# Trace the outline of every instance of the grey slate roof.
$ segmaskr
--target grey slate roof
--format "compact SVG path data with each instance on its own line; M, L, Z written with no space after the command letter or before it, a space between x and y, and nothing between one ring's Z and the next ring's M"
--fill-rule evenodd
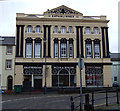
M0 45L15 45L15 37L13 36L0 36Z
M110 57L111 59L111 61L120 61L120 53L111 53Z

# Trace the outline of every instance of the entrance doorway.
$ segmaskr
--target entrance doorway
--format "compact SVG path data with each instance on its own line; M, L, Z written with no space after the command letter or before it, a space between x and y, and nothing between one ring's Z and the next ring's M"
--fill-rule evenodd
M42 79L34 79L34 89L36 89L37 90L42 88Z
M13 77L12 76L8 76L8 80L7 81L8 85L6 86L8 86L8 90L12 90L13 89L12 85L13 87Z

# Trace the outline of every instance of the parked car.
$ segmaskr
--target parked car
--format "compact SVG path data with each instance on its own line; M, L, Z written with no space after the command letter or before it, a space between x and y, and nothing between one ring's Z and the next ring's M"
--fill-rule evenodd
M119 87L118 83L114 82L112 86L115 87Z

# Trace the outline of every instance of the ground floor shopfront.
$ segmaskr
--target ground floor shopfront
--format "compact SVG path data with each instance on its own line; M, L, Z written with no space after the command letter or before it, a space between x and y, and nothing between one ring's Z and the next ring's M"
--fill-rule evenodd
M58 63L60 64L55 63L51 64L47 64L45 68L45 64L37 63L25 63L23 64L16 64L15 69L15 85L23 85L21 86L25 89L29 88L38 89L44 88L45 84L45 78L46 80L46 85L51 88L54 87L58 88L61 87L79 87L80 85L80 79L79 72L79 68L77 63L68 63L70 64L64 63ZM102 64L96 63L98 64L89 63L85 63L85 65L81 72L82 72L82 86L85 87L111 87L112 85L111 67L111 65L109 64ZM46 77L45 74L45 70L46 68Z

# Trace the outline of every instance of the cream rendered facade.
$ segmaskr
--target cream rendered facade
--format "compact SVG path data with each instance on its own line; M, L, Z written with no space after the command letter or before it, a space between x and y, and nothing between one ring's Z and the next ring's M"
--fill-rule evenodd
M13 90L14 88L14 72L15 56L15 37L10 37L4 36L6 37L0 37L0 54L1 52L0 57L0 62L1 60L0 69L0 79L1 77L0 82L1 86L0 84L0 89L5 90ZM7 47L11 47L12 51L12 53L10 54L7 53ZM7 68L7 61L11 61L11 65L10 68Z
M31 14L17 13L16 22L16 48L15 71L15 85L23 85L25 81L30 81L32 87L35 87L35 84L39 83L43 88L45 85L45 49L46 51L46 79L47 87L80 87L80 80L78 63L79 59L79 53L84 61L85 65L82 71L82 83L83 87L87 87L91 86L98 87L105 87L112 86L111 62L110 60L109 53L108 27L107 23L110 21L106 20L106 16L85 16L81 13L63 5L62 6L49 10L42 15L38 14ZM42 74L36 74L32 73L27 74L26 72L31 69L36 70L34 69L38 67L42 69ZM36 58L36 50L35 46L37 39L40 43L40 57ZM96 42L98 45L99 52L98 56L100 57L96 58L96 53L97 47L95 50L95 46ZM36 28L38 25L40 28L40 33L36 32ZM98 33L94 33L94 28L97 28ZM99 76L96 71L97 69L101 71ZM32 52L27 52L27 46ZM30 55L31 53L31 57L27 57L27 53ZM72 26L72 32L69 30ZM25 45L29 42L29 46ZM87 49L87 44L90 44ZM90 55L90 57L87 57L87 54ZM38 82L41 78L41 83ZM29 33L29 27L31 27L30 31ZM86 32L88 27L88 33ZM72 43L72 49L70 44ZM89 49L90 53L87 53ZM55 42L57 44L55 47ZM87 72L89 72L88 75L87 76ZM90 72L92 70L94 72ZM71 58L70 53L72 56ZM66 79L63 81L61 80ZM92 73L95 72L95 74Z

